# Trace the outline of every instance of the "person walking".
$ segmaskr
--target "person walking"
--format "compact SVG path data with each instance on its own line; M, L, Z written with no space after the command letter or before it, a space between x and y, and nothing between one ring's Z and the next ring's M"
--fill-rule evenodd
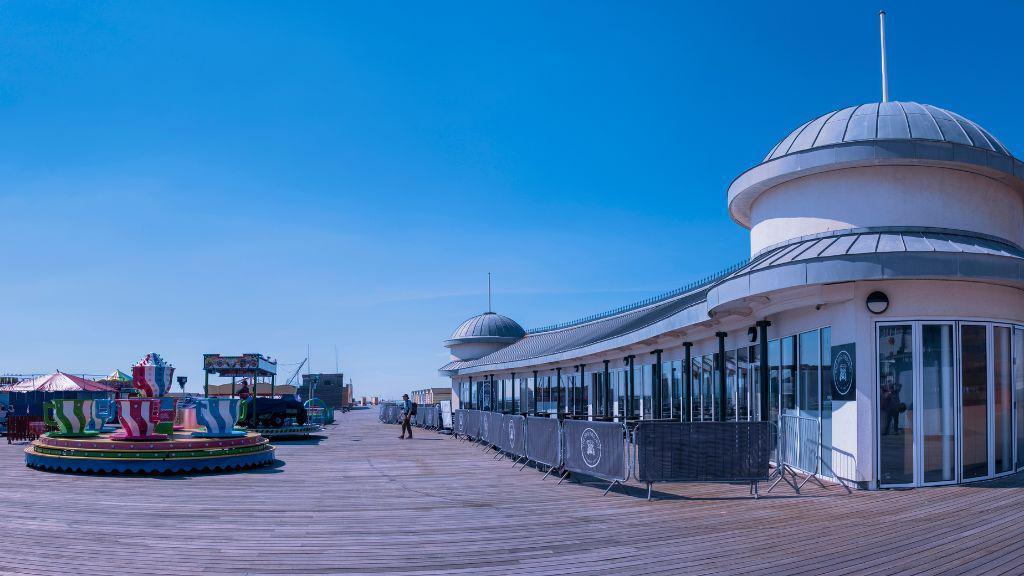
M417 408L417 404L409 399L408 394L403 394L402 413L402 434L399 439L405 439L406 430L408 433L408 438L412 440L413 436L410 421L412 416L416 415Z

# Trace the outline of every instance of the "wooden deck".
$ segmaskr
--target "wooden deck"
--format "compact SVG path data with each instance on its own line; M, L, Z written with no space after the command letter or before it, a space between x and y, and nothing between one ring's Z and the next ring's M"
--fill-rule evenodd
M603 485L557 484L531 469L520 471L473 446L422 430L413 441L397 440L398 427L377 423L375 410L342 414L325 439L278 445L279 466L255 472L180 478L89 477L38 472L23 466L23 445L0 445L0 474L5 491L0 509L4 529L0 571L5 574L362 574L766 574L886 574L905 573L1007 574L1024 572L1024 483L1019 476L980 485L846 494L838 488L795 496L781 488L755 502L741 485L666 485L651 504L639 487L602 497Z

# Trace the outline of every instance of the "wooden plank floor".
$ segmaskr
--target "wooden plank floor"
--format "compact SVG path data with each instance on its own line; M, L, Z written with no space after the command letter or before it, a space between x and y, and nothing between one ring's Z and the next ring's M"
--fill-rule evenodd
M421 430L413 441L397 440L398 427L378 423L375 410L343 414L324 440L278 445L279 466L255 472L176 478L93 477L36 472L23 466L23 445L0 445L0 478L5 489L0 504L3 532L0 573L9 574L409 574L763 574L769 571L786 574L1024 574L1024 481L1018 476L979 485L847 494L838 488L810 490L799 497L781 487L756 502L748 497L745 485L665 485L658 501L647 503L640 487L602 497L603 485L566 483L560 486L531 469L517 471L474 446Z

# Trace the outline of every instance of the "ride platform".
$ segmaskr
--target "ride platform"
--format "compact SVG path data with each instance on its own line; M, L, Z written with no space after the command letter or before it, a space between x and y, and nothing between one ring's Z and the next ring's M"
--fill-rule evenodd
M45 434L25 448L25 464L37 470L96 474L175 474L224 472L268 465L275 460L275 451L267 439L258 433L250 431L243 436L228 438L196 438L186 433L176 434L165 440L123 440L109 434L88 438L58 438Z
M299 438L306 437L314 433L323 431L323 426L313 423L308 423L301 425L295 424L278 427L255 428L250 430L266 438L275 439L280 439Z

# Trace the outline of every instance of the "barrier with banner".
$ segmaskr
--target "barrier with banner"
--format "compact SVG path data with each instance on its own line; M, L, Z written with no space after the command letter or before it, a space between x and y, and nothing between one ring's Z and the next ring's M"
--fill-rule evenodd
M448 429L450 430L454 428L453 417L452 404L450 400L445 400L440 403L440 412L439 427L442 429Z
M562 433L564 441L564 451L562 462L565 469L569 471L599 478L614 483L620 483L629 477L627 458L626 428L624 424L619 422L594 422L583 420L567 420L562 422Z
M648 499L653 482L675 481L686 482L750 482L752 494L757 497L757 482L769 480L770 468L769 462L773 436L771 422L688 422L640 421L635 432L638 468L637 480L648 484Z
M488 434L483 438L487 443L500 449L504 435L504 431L503 427L504 421L504 415L497 412L489 412L484 415L489 420L488 429Z
M452 426L454 435L466 435L467 415L468 410L462 409L454 410Z
M502 428L503 430L503 436L501 446L502 450L517 457L517 460L527 456L526 449L526 421L525 417L518 415L506 415L503 420Z
M465 434L475 440L479 439L481 428L480 410L466 410L466 419Z
M554 418L547 418L528 416L526 420L526 455L529 460L552 467L559 467L561 463L562 450L561 445L560 425L558 420Z

